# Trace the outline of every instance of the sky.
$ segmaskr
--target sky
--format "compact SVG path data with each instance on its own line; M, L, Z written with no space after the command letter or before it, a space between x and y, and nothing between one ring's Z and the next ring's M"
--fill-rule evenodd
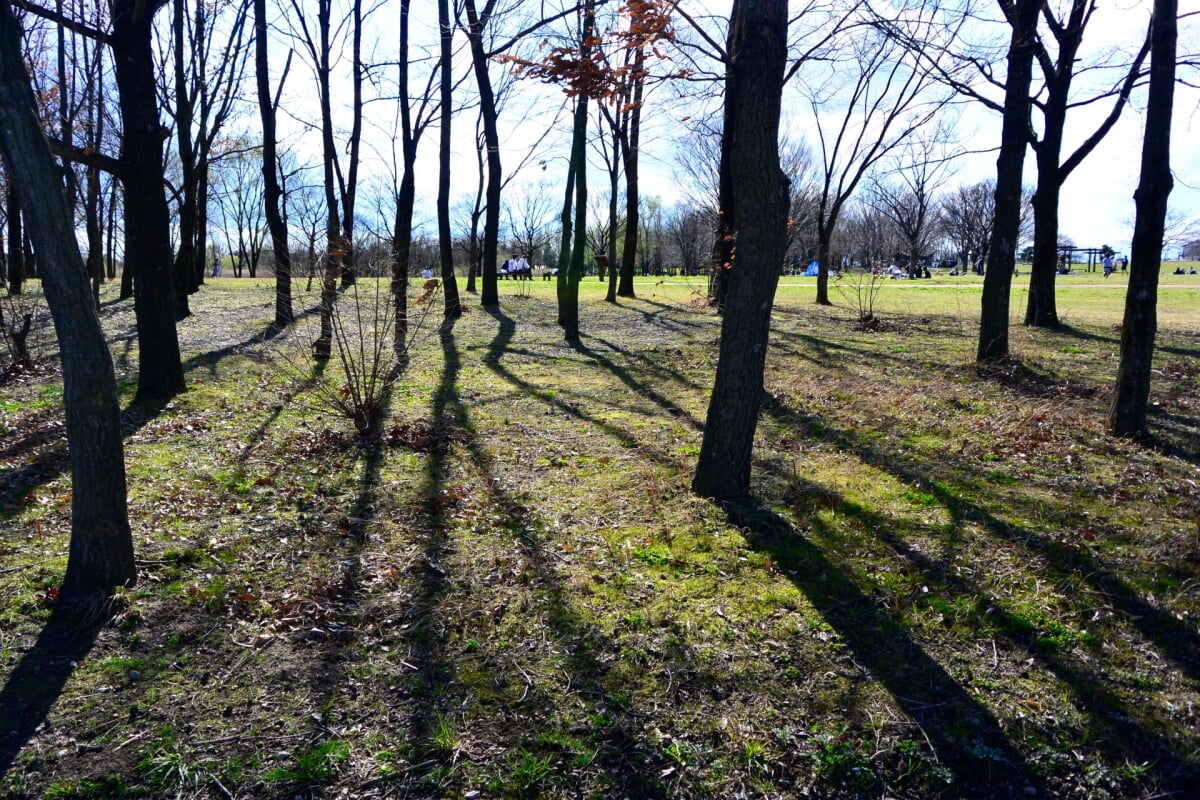
M1128 254L1134 213L1133 196L1137 183L1145 97L1140 91L1106 139L1063 186L1059 231L1079 247L1109 246ZM567 114L561 113L563 98L559 88L524 82L501 116L502 158L507 172L525 164L509 185L506 200L515 193L549 191L557 197L565 175ZM668 87L658 89L645 105L640 187L644 196L659 196L667 206L684 199L688 189L678 181L679 152L690 117L705 110L698 105L667 100L679 93ZM1200 148L1193 147L1200 118L1195 91L1181 87L1176 98L1172 154L1176 182L1170 203L1175 214L1200 219ZM1081 55L1082 63L1117 50L1136 48L1145 29L1151 0L1105 0L1095 14ZM957 161L952 186L995 177L995 152L1000 130L999 116L974 103L955 124L964 149L983 152ZM476 170L473 114L467 111L454 119L452 203L473 195ZM394 104L378 103L368 106L369 125L363 155L373 163L363 173L385 179L394 123ZM418 222L432 232L433 202L436 192L437 132L435 127L426 134L418 167ZM1069 152L1107 111L1107 103L1072 112L1064 153ZM319 154L319 139L295 119L281 126L288 145L309 159ZM294 64L288 90L293 107L304 108L314 95L310 76L302 66ZM785 91L785 115L802 136L813 137L804 120L806 112L798 92L791 87ZM421 4L414 14L414 41L431 38L436 21L432 4ZM1031 152L1026 159L1026 184L1032 186L1037 179ZM1200 11L1200 0L1180 0L1181 13L1193 5ZM530 158L531 146L549 130L540 150ZM594 166L591 181L594 187L602 183ZM380 47L386 49L389 36L383 35ZM1173 256L1177 248L1168 247L1164 255ZM1087 75L1076 82L1085 89ZM386 19L372 25L386 28ZM720 110L713 102L706 109Z

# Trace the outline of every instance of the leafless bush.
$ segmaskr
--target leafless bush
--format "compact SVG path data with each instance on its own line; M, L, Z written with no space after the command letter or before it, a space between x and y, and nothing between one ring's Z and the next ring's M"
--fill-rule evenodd
M857 314L856 327L862 330L876 330L880 325L880 321L875 312L875 305L887 276L871 269L843 272L838 275L835 284L836 289Z
M334 360L315 359L310 348L282 347L276 351L283 360L304 382L311 397L323 408L350 420L361 437L366 441L378 440L386 413L391 390L402 374L409 358L408 352L397 354L395 347L395 308L387 279L359 279L341 292L331 307L331 325ZM292 337L293 345L306 338L301 330ZM426 287L424 299L436 291L436 281L435 288ZM418 307L433 308L433 302L418 303Z

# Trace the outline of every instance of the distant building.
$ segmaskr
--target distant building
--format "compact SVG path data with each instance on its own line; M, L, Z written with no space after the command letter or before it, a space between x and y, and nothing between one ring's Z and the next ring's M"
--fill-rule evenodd
M1180 251L1180 259L1189 261L1200 260L1200 240L1194 240L1183 245Z

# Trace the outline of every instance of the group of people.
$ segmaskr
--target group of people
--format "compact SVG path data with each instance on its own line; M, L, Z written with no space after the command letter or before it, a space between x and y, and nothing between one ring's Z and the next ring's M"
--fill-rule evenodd
M517 254L515 258L511 258L504 261L499 270L497 275L501 278L511 277L515 280L528 280L532 279L532 268L523 255Z

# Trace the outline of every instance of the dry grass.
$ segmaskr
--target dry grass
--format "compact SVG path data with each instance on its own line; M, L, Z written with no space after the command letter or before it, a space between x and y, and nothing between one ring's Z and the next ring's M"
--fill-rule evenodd
M1164 290L1153 449L1107 439L1102 422L1114 369L1119 302L1114 288L1063 287L1071 327L1058 333L1013 328L1015 362L981 373L971 365L977 285L883 287L876 333L856 331L852 310L814 308L807 288L781 288L756 459L755 501L720 508L688 494L720 330L688 284L643 282L640 299L609 307L589 283L580 347L560 341L549 284L536 283L494 315L474 307L455 327L421 334L405 377L392 388L386 434L370 445L308 397L304 376L278 366L271 352L307 346L303 331L264 342L271 287L228 281L203 289L182 329L192 389L162 410L130 412L127 457L141 579L118 622L81 641L56 641L45 597L63 571L68 504L52 380L39 376L1 388L6 463L0 559L0 729L11 730L2 797L214 796L219 797L1129 797L1192 791L1197 779L1200 582L1198 332L1185 312L1193 289ZM105 307L121 369L134 363L127 308Z

